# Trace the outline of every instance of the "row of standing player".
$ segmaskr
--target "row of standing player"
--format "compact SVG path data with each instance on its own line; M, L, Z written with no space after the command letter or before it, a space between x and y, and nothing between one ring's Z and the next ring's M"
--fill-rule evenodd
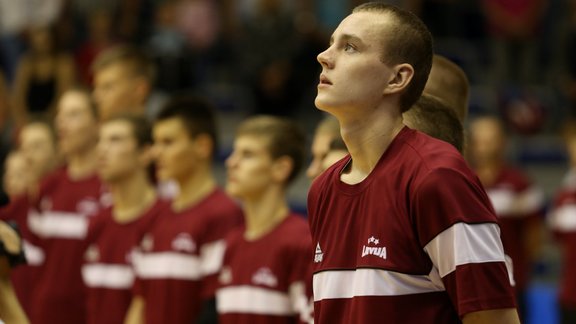
M131 254L128 259L134 262L136 277L144 279L137 279L133 289L137 296L142 295L149 294L150 302L145 298L140 299L138 298L134 299L129 313L129 317L135 314L135 316L146 314L146 316L154 316L154 314L148 314L148 311L155 312L150 309L162 309L162 303L166 304L167 300L173 301L171 305L163 305L166 307L176 307L173 302L179 299L173 299L164 294L167 283L179 278L189 281L193 281L206 275L208 277L214 274L214 259L201 255L202 248L198 246L194 236L189 235L195 232L192 230L183 232L188 234L180 235L180 231L184 225L182 227L178 227L176 236L171 240L167 240L164 245L166 250L158 251L154 251L156 244L163 245L154 237L154 233L144 236L141 242L140 253ZM249 188L244 188L240 191L236 191L236 195L244 201L244 209L246 220L246 232L242 235L237 235L236 240L245 241L244 244L254 243L254 238L259 238L259 234L282 222L287 214L288 214L283 196L283 190L285 185L291 177L290 174L295 169L295 158L285 159L290 154L286 153L274 157L273 146L269 145L267 148L271 150L263 155L270 163L269 176L268 180L256 176L268 173L259 171L254 173L245 183L251 183ZM33 204L40 209L44 208L44 212L40 216L34 215L29 217L36 220L26 222L31 225L31 227L42 239L40 244L49 247L46 251L55 246L57 246L55 238L59 235L68 235L67 239L76 238L83 236L91 237L95 233L105 232L105 229L112 229L115 227L110 225L106 226L98 225L79 224L78 220L72 220L68 221L63 213L59 212L50 214L53 207L55 200L39 199L41 197L46 197L41 188L40 193L38 197L37 202ZM281 312L291 308L293 313L294 309L305 310L307 302L303 302L304 298L282 298L278 295L266 295L270 291L260 289L248 290L243 287L240 289L223 289L220 295L224 302L220 303L224 309L230 309L238 311L238 309L254 307L262 307L253 301L258 299L250 299L251 296L260 298L266 301L267 306L271 309ZM115 218L133 220L134 215L139 215L146 209L154 213L155 208L150 208L151 204L154 200L153 190L150 190L149 186L144 186L142 182L137 182L132 185L131 189L138 188L144 189L140 195L128 195L126 191L119 190L115 192L112 185L108 183L109 191L112 195L114 202L114 211L109 209L108 216L97 217L94 219L104 219L111 220ZM226 164L233 171L235 166L242 165L241 161L248 161L258 155L253 151L260 147L266 147L266 143L259 143L260 146L254 144L253 142L267 134L269 135L274 128L281 128L278 120L262 118L246 122L247 126L243 126L240 128L247 128L246 133L252 136L240 136L235 143L235 151ZM183 179L180 182L175 174L168 177L176 180L180 186L180 192L176 197L172 203L171 211L182 211L202 197L202 194L206 195L213 191L215 183L208 181L205 186L198 186L199 182L192 181L191 179ZM104 285L109 288L119 284L118 278L129 279L127 273L131 273L125 269L115 267L110 269L106 268L103 264L96 262L96 264L92 266L84 268L84 273L88 283ZM110 148L117 145L123 137L113 133L115 126L117 133L123 126L126 133L131 127L133 135L137 134L136 129L137 122L126 128L126 124L130 124L129 119L119 120L104 124L100 131L100 142L98 151L106 151L100 147L105 146L107 135ZM280 195L276 195L277 198L282 196L281 203L274 203L274 199L268 197L267 203L261 204L257 204L255 200L253 182L262 185L265 183L271 184L276 183L280 183ZM448 124L447 128L450 132L442 132L437 136L451 143L461 150L463 146L462 128L461 124ZM251 275L250 280L259 282L260 286L273 285L278 285L276 272L272 272L270 268L265 267L256 269L259 270ZM212 152L209 148L211 145L205 136L196 136L200 134L187 134L192 136L195 148L190 150L205 158ZM162 154L162 150L157 147L169 146L174 144L174 139L169 136L164 141L160 138L154 150L157 155L157 161L159 165L159 176L163 178L161 169L167 164L170 164L169 159L164 160L161 158ZM60 177L66 178L70 173L79 172L74 178L83 180L82 173L83 169L81 165L75 164L79 168L74 169L74 159L77 162L87 161L89 156L77 156L67 158L69 172L67 173L62 173ZM426 132L423 126L428 125L425 118L431 118L429 113L425 113L411 118L405 115L406 123L412 127L419 128ZM77 204L86 211L94 211L94 205L100 203L106 204L108 199L100 199L102 195L101 189L98 185L97 192L92 201L81 200L83 204ZM103 255L99 248L89 247L85 254L86 259L92 261L98 261ZM220 273L220 279L221 283L232 282L236 279L235 273L229 267ZM217 239L206 244L204 251L210 251L216 255L221 248L220 242ZM181 164L185 164L190 168L194 169L195 161L198 161L197 156L193 159L186 159L181 156L173 155L174 161L180 161ZM273 240L267 243L263 250L255 250L253 256L259 261L262 257L262 253L281 237L274 235ZM201 289L204 296L211 296L213 293L213 287L218 284L211 285L209 279L207 279L208 283L203 285L204 288L200 288L196 287L196 290ZM231 193L234 193L234 185L240 183L234 176L234 172L230 172L231 177L228 179ZM268 209L264 218L260 213L263 212L258 206L272 206L277 208ZM180 254L187 251L193 251L200 252L195 257L189 255L185 256ZM91 165L92 169L98 168L102 172L106 172L104 165ZM436 124L440 121L453 120L445 117L434 117ZM58 312L57 304L43 306ZM165 128L167 130L179 129L177 123ZM192 312L195 307L191 307L189 302L185 306L188 312ZM273 196L274 190L264 190L267 196ZM421 99L420 106L429 107L425 100ZM299 301L293 304L298 306L289 306L289 300ZM123 200L118 197L126 197L126 204L118 203ZM54 222L61 222L66 225L54 226ZM282 256L292 255L294 251L288 251ZM296 286L290 287L293 289L288 289L289 292L297 291ZM302 296L302 294L288 294L289 297ZM165 314L162 313L160 321L166 321ZM56 283L60 290L63 288L62 283ZM185 267L178 267L186 264L188 270L181 270ZM186 188L194 189L187 192L191 195L186 195ZM123 157L122 161L128 163L129 159ZM48 260L53 257L47 254L45 260ZM54 259L54 262L62 262L63 259ZM205 176L210 174L210 172L200 172ZM238 301L245 301L244 305L239 305ZM192 292L195 290L191 287L186 292ZM142 196L147 203L142 205ZM230 249L228 253L233 253L236 249ZM424 108L424 112L431 111L429 108ZM175 249L179 253L175 253L169 249ZM163 278L162 282L157 282L158 278ZM156 282L153 284L145 283L148 281ZM139 203L130 203L131 199ZM65 276L70 280L74 276ZM132 167L125 170L134 171ZM136 192L136 190L130 190L128 193ZM138 263L144 265L143 267L138 267ZM193 127L187 130L189 132L196 127ZM147 255L147 252L158 252ZM42 275L44 276L47 271L42 271ZM282 145L284 147L288 149L289 145ZM263 127L263 130L258 131L259 127ZM199 306L200 302L192 304ZM127 165L136 165L132 159L132 164ZM159 289L157 285L165 287ZM303 287L299 291L306 291ZM156 139L156 126L154 136ZM76 137L68 135L63 137ZM240 251L250 250L244 248ZM190 265L198 265L195 267L190 267ZM182 171L187 168L182 166ZM212 282L217 282L213 277ZM270 122L273 125L265 125ZM71 197L65 197L69 201ZM251 311L263 311L257 309ZM123 285L126 281L121 280ZM153 303L154 307L148 306ZM267 180L260 182L256 180ZM175 318L176 323L180 321ZM166 120L162 122L167 122L171 119ZM175 135L168 132L168 135ZM99 162L105 164L106 162L101 161ZM147 160L143 156L142 160ZM241 245L237 241L235 244ZM300 143L305 142L301 139ZM104 174L101 178L105 179ZM228 259L224 258L224 260L231 261ZM124 123L124 126L118 125ZM156 231L156 225L153 230ZM284 263L289 260L283 260ZM258 198L262 199L262 195ZM135 159L139 161L142 159ZM201 188L204 190L197 190ZM90 104L85 100L88 105ZM466 114L464 113L461 118ZM159 239L161 241L165 239Z

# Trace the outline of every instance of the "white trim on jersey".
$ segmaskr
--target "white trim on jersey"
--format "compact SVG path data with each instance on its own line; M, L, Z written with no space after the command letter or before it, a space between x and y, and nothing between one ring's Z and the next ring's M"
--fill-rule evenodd
M500 237L500 230L498 225L494 223L472 224L460 223L456 223L438 235L426 245L424 249L437 269L439 274L442 278L456 270L457 266L474 263L499 262L505 262L503 247Z
M130 289L132 287L134 280L134 273L131 267L127 265L113 264L94 263L92 264L85 264L82 268L82 276L86 286L94 288L126 289Z
M557 231L564 232L576 231L576 204L567 204L560 206L551 212L549 219L549 223L551 228Z
M201 261L202 271L204 275L210 275L218 273L221 269L225 251L226 247L225 240L223 239L204 244L200 249L200 255Z
M249 314L270 315L283 316L296 315L297 313L292 306L291 301L287 293L264 288L245 285L247 286L231 286L218 289L216 293L216 302L218 312L222 314L231 313Z
M45 257L45 255L43 251L40 247L36 246L24 239L23 242L23 248L26 258L27 264L31 266L38 266L44 263Z
M198 256L185 254L176 252L156 252L152 253L134 253L133 262L137 276L144 279L171 279L194 280L200 280L203 276L200 259Z
M512 188L506 188L490 189L486 191L488 195L497 215L500 217L524 217L529 214L537 212L544 204L544 193L536 187L533 186L521 192L517 193L512 190Z
M373 269L361 268L353 270L339 270L325 271L314 274L313 281L314 301L320 301L325 299L352 298L358 296L393 296L446 291L439 277L434 275L434 271L429 275L413 275L380 269Z
M28 219L28 225L31 231L42 238L84 239L86 237L88 228L88 218L82 214L76 213L57 211L46 211L42 213L34 212L30 211Z
M306 294L306 287L303 281L298 281L292 283L289 288L288 293L293 309L299 314L301 323L313 323L313 303L311 299Z

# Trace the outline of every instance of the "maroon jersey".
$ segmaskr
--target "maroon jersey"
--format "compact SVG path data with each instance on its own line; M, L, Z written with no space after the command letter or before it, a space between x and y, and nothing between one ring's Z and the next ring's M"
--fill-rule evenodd
M166 212L168 204L158 199L154 205L138 218L130 222L120 223L113 219L112 208L105 209L91 222L88 235L88 246L84 256L85 262L82 268L82 276L87 289L87 315L88 323L122 323L132 300L132 290L134 279L134 273L131 260L132 254L144 235L150 228L159 215Z
M529 178L519 170L508 166L501 169L494 183L484 187L487 193L498 217L500 226L502 233L502 240L505 253L512 259L513 266L514 280L517 288L521 290L525 288L528 282L531 265L526 245L528 235L530 234L529 227L534 225L534 223L540 221L544 207L544 196L543 192L533 185Z
M32 323L86 323L85 292L80 270L82 264L88 227L89 218L97 214L103 205L102 199L104 191L101 181L96 175L76 180L70 178L65 167L55 171L44 180L40 187L38 201L33 204L37 212L29 214L28 223L31 231L40 238L39 244L45 253L45 261L41 266L41 271L32 301L30 317Z
M569 308L576 308L576 276L573 275L576 271L576 170L573 170L565 180L564 184L556 194L548 217L549 223L557 238L562 248L562 270L561 279L559 285L559 303L563 306Z
M27 220L30 204L28 196L24 194L12 199L9 204L0 209L0 219L7 221L14 221L18 226L22 239L22 244L26 257L27 264L20 265L11 270L11 280L18 299L22 307L28 315L30 312L30 305L32 296L37 283L37 279L40 274L39 267L44 261L44 255L43 251L38 245L38 240L30 231L28 227Z
M496 216L478 179L470 170L461 156L451 145L405 127L392 142L368 177L358 184L350 185L340 182L340 174L350 160L348 156L331 167L313 183L308 200L309 217L313 242L315 247L313 284L314 292L314 314L316 323L379 323L384 318L391 323L459 323L462 316L471 312L490 309L515 307L515 301L507 270Z
M242 221L241 209L222 190L217 189L202 201L184 211L174 212L170 208L166 214L162 215L141 241L138 252L134 256L134 265L137 278L135 285L135 294L143 296L145 303L145 322L149 324L160 323L193 323L199 314L206 299L214 298L217 276L220 269L225 245L224 239L230 230L240 225Z
M289 216L273 230L257 240L249 241L244 238L244 229L236 230L228 237L222 270L219 278L220 286L217 292L217 306L220 324L249 324L266 323L271 324L296 323L300 320L307 321L306 317L309 313L309 298L306 294L306 287L310 274L313 251L311 246L310 233L307 223L301 216L293 214Z

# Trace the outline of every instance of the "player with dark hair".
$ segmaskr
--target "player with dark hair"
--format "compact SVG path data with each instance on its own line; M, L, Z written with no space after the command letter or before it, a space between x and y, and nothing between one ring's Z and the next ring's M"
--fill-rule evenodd
M220 275L220 286L217 292L217 305L219 316L219 323L294 323L299 320L307 322L311 314L308 294L306 288L310 287L311 262L310 258L312 249L309 229L303 217L290 211L286 198L287 187L294 179L303 165L305 136L302 131L294 122L277 117L265 116L256 116L242 122L236 134L233 152L226 161L227 173L227 183L226 188L229 194L242 201L246 226L235 231L228 236L222 271Z
M384 320L393 323L519 323L514 297L507 270L497 219L479 180L469 168L461 155L452 145L406 127L401 115L417 102L426 83L433 57L432 36L421 21L411 13L383 3L372 2L359 5L334 31L328 48L317 56L322 68L315 104L318 108L335 116L340 122L341 135L351 155L328 169L313 182L308 198L308 213L315 252L314 261L314 314L316 323L375 323Z
M178 184L179 192L173 199L167 213L161 216L150 231L145 235L134 258L134 264L137 277L134 290L135 294L127 318L127 323L191 323L204 320L204 316L215 318L215 290L224 250L224 237L232 229L242 223L241 209L217 186L212 169L212 162L217 148L216 125L212 106L199 98L174 98L162 109L153 125L154 150L158 179L163 180L172 179Z

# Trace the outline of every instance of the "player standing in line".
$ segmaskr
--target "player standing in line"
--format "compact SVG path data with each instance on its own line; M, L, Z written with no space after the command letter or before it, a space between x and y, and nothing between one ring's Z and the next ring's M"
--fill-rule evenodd
M305 136L298 126L289 120L268 116L257 116L246 120L239 126L234 143L234 150L226 162L227 172L227 193L241 200L245 217L245 227L237 229L228 236L222 270L220 276L220 286L217 292L217 305L220 324L261 323L294 323L299 320L307 322L311 314L310 305L310 295L305 293L310 284L312 248L310 238L310 231L304 218L290 211L286 198L287 187L295 178L303 165Z
M388 321L398 323L519 323L513 293L509 280L496 216L478 179L468 167L460 153L451 145L405 127L401 115L416 102L425 86L432 61L432 37L421 21L411 13L382 3L366 3L357 7L342 21L333 34L328 49L318 55L322 70L315 103L318 108L334 115L340 122L342 137L350 153L350 158L341 160L318 177L309 192L308 207L312 237L315 248L313 285L315 302L314 313L316 323L378 323L384 313Z
M576 271L576 120L568 120L564 126L564 132L563 137L568 155L569 163L569 172L564 178L563 182L559 189L555 195L553 201L548 217L548 223L554 234L561 248L562 254L562 268L558 294L559 314L561 324L567 324L576 323L576 276L573 275Z
M224 238L230 230L240 225L242 221L242 214L239 206L218 188L212 170L213 158L217 149L216 126L213 107L199 98L175 98L162 109L153 125L154 150L158 179L163 180L171 179L178 183L179 193L175 196L167 213L162 215L142 240L134 260L134 264L137 277L134 290L135 294L127 318L127 323L175 323L216 322L215 290L224 250Z
M65 91L58 103L55 123L57 131L59 149L66 162L65 166L57 169L46 177L40 186L38 194L32 205L37 212L29 215L28 222L31 231L40 239L39 244L45 254L45 259L40 269L40 274L30 305L31 309L30 318L32 323L69 323L77 324L86 322L85 293L81 275L81 269L89 218L97 214L103 206L101 199L105 190L96 172L97 168L96 147L98 136L98 120L95 106L88 92L78 89Z
M94 74L94 85L93 96L98 108L99 113L101 120L105 120L113 116L123 113L128 113L136 115L147 115L146 108L147 101L152 90L155 74L155 66L149 57L138 48L126 45L120 45L106 50L99 54L92 64L92 70Z
M25 164L24 175L18 175L21 181L25 181L24 192L16 196L12 196L9 205L0 208L0 219L15 221L18 225L21 235L27 263L19 266L11 271L11 278L14 289L24 310L29 314L31 301L40 269L45 257L42 249L38 247L37 237L31 232L28 226L28 215L31 199L37 195L39 184L44 177L55 169L60 163L54 130L50 124L42 120L35 120L23 126L18 135L18 153L23 159Z
M87 323L123 323L131 301L134 276L131 260L133 251L161 213L165 213L168 204L157 198L154 186L149 178L148 168L152 160L152 145L151 128L148 121L142 116L121 115L108 120L101 125L98 146L98 174L110 192L113 203L111 207L103 210L90 222L82 272L84 282L87 288Z
M472 121L469 128L470 140L469 151L470 163L481 181L499 218L499 222L502 233L502 239L505 253L511 258L513 270L518 306L521 317L525 319L525 312L526 300L525 292L530 280L531 270L540 248L542 242L543 220L543 213L545 206L545 195L519 168L513 166L506 162L506 137L503 125L498 118L490 116L476 118Z

